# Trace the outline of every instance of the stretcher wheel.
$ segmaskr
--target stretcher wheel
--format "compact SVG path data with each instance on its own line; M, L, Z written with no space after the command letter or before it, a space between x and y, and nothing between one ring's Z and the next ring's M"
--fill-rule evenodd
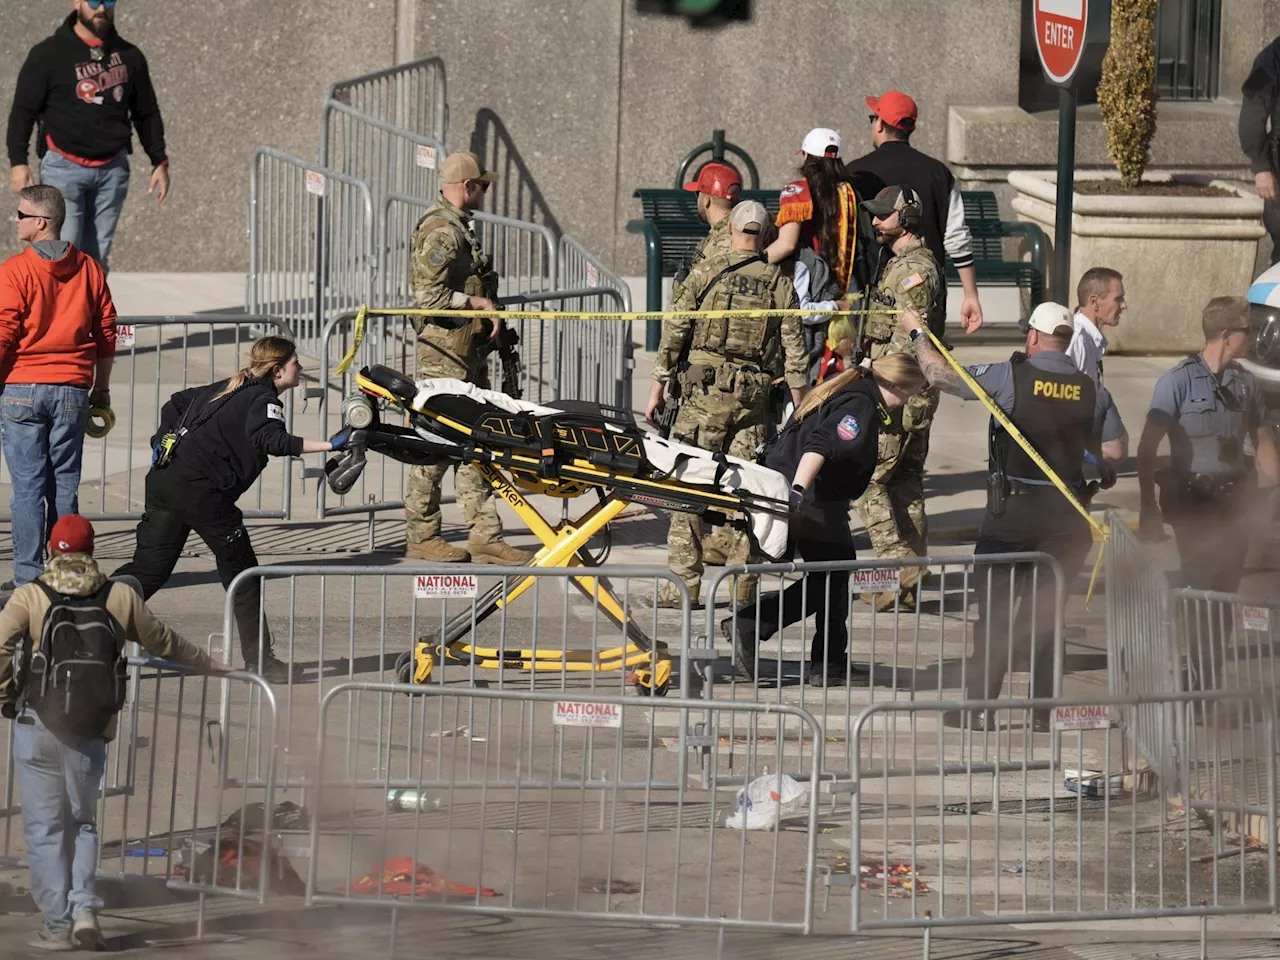
M660 659L651 667L638 668L632 675L632 681L637 690L643 695L659 697L665 697L669 689L672 670L670 659Z
M419 685L427 683L434 669L436 658L430 644L419 641L412 652L404 652L397 659L395 669L397 682L407 684Z

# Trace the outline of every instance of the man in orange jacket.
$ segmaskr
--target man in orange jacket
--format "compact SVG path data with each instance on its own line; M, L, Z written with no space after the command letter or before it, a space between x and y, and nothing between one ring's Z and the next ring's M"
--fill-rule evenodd
M36 185L20 191L16 222L18 239L28 246L0 265L0 382L4 383L0 406L0 443L12 482L11 508L15 574L0 590L10 590L41 575L48 532L60 516L77 513L84 433L90 405L109 406L109 378L116 345L116 313L101 265L59 237L67 211L62 195L54 186Z

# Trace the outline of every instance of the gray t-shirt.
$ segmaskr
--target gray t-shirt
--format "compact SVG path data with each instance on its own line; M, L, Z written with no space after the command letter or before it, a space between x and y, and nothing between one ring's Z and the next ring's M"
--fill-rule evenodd
M969 373L1005 414L1011 414L1014 402L1014 385L1012 361L999 363L974 365L967 368ZM1118 439L1124 435L1124 425L1109 391L1100 385L1096 389L1095 410L1095 436L1100 443ZM1033 367L1051 373L1080 373L1070 356L1058 351L1040 351L1026 361ZM967 400L977 399L976 395L962 383L958 395Z
M1204 473L1225 476L1239 475L1245 468L1243 443L1261 426L1265 413L1264 399L1255 377L1234 363L1228 364L1219 378L1214 376L1198 353L1183 360L1160 377L1156 384L1148 416L1154 413L1162 413L1173 419L1169 432L1172 468L1179 473Z

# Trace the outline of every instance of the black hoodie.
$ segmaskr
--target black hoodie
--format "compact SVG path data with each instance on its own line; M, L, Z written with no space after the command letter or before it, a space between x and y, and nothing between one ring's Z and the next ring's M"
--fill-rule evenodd
M94 48L74 33L75 13L71 14L53 35L32 48L19 74L7 130L7 147L10 165L27 165L31 131L39 124L37 155L42 157L47 150L46 135L61 152L87 160L107 160L131 148L130 122L137 128L140 143L154 166L167 160L163 123L145 57L137 47L121 38L114 28L102 42L100 60L93 57Z

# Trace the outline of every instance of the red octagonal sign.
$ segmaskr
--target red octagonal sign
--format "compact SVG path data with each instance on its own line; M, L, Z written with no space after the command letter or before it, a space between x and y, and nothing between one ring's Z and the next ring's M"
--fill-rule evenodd
M1084 0L1034 0L1034 25L1039 56L1048 79L1058 83L1066 83L1076 71L1084 51L1088 3Z

